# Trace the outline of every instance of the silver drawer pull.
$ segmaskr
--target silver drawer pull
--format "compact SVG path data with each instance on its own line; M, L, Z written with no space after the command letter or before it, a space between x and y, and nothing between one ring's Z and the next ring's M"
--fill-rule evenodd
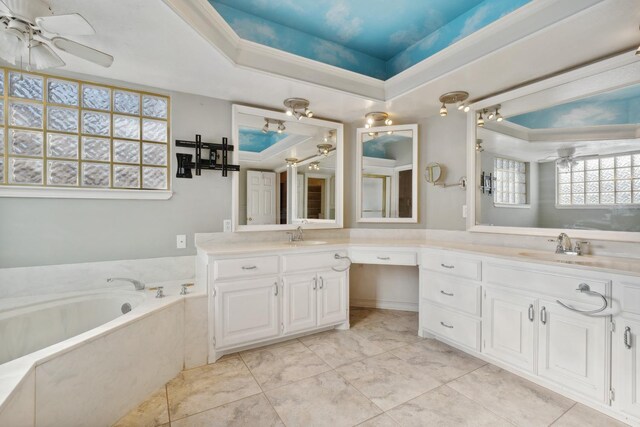
M534 308L533 304L530 304L528 311L528 317L531 322L535 321L534 320Z
M448 264L441 263L441 267L449 269L452 269L456 267L452 265L446 265Z
M540 312L540 320L543 325L546 325L547 321L547 314L546 307L542 307L541 311Z
M390 260L390 257L385 257L377 256L377 259L380 260Z
M253 265L254 266L242 266L242 269L245 270L253 270L257 269L257 266Z
M455 326L445 324L445 323L441 321L440 324L444 327L451 329L455 328L453 327Z
M455 295L452 293L448 293L442 290L440 290L440 293L447 296L453 297Z
M631 349L632 348L632 344L631 329L628 325L626 328L625 326L624 337L624 344L627 349Z
M581 283L578 287L577 291L591 296L596 296L602 299L602 306L599 308L591 310L581 310L577 309L570 305L564 303L559 300L555 300L558 304L567 309L575 312L587 315L599 313L605 310L608 306L608 302L605 296L598 292L591 291L589 285L585 283Z
M274 290L274 296L278 296L279 292L278 291L278 282L275 282L274 285L275 289Z

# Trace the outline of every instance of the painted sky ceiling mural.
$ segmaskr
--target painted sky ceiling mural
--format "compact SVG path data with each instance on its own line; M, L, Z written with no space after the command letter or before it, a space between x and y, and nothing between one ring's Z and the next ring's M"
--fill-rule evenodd
M580 128L594 126L621 125L640 125L640 85L635 85L544 109L507 118L507 121L531 129L563 129Z
M211 4L241 38L307 58L382 80L390 78L503 17L529 2L530 0L397 0L392 2L368 0L210 0Z

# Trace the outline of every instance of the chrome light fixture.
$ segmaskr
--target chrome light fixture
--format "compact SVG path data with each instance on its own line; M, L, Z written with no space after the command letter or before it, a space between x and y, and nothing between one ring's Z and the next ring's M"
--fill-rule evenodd
M387 126L391 126L394 122L389 118L389 114L385 112L370 112L365 115L365 128L370 128L375 124L380 122Z
M319 163L318 161L314 161L310 163L309 162L308 168L309 170L313 170L316 171L320 170Z
M285 107L285 112L288 116L292 116L299 120L303 117L312 118L314 114L309 108L310 103L308 100L301 98L287 98L283 103Z
M285 161L288 168L295 166L296 166L299 160L296 158L286 158Z
M445 117L448 113L446 105L449 104L457 104L457 110L468 112L470 108L467 104L463 103L468 99L469 95L468 92L462 91L454 91L443 94L439 98L439 100L442 104L440 111L440 116Z
M279 134L283 133L286 129L286 128L283 121L269 118L264 118L265 122L264 126L262 127L261 131L266 134L270 131L270 125L272 125L276 126L276 130Z
M332 150L333 146L330 144L318 144L317 146L318 150L318 154L326 157Z
M480 127L484 127L485 121L483 117L483 113L484 112L480 111L477 121L477 126Z

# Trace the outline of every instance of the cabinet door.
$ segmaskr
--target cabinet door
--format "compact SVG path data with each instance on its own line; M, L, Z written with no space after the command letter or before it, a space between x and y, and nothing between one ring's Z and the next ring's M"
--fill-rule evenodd
M540 299L539 304L540 308L539 335L538 375L584 395L605 402L607 318L588 316L571 311L561 306L554 300L546 300Z
M483 352L514 366L530 372L534 372L534 359L536 299L506 290L486 287L484 293L482 312Z
M318 274L318 289L317 293L318 321L318 326L321 326L343 322L347 320L348 297L348 277L346 272L335 272L325 272Z
M283 321L285 334L287 334L316 327L316 307L317 309L316 297L318 282L318 277L314 274L302 274L300 275L289 275L284 277L283 282Z
M616 402L618 402L622 411L635 417L640 417L640 355L638 341L640 330L640 322L633 321L619 318L616 322L616 332L614 335L614 351L620 356L616 359L619 363L613 365L613 373L616 379L618 385L616 388Z
M278 287L278 277L238 281L221 284L215 284L215 303L214 324L216 343L215 347L220 349L252 342L277 336L279 332Z

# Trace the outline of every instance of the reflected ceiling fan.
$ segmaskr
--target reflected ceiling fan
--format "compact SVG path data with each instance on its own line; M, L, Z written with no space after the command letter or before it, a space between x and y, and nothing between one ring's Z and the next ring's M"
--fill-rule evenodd
M96 34L94 28L80 15L76 13L59 15L53 15L47 0L0 0L0 58L13 65L24 65L28 71L33 71L64 66L65 62L59 57L54 48L88 61L108 68L113 62L113 56L60 36L83 36Z
M570 171L577 163L574 156L576 151L574 147L567 148L562 148L557 150L557 156L550 156L544 159L549 160L555 159L556 165L559 170L564 171Z

